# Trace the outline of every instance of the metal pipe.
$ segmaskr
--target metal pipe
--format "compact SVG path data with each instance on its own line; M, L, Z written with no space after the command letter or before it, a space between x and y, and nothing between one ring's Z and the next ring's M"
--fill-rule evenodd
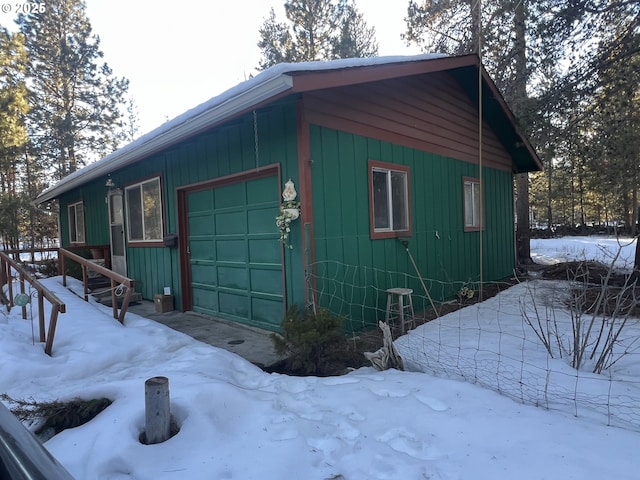
M408 239L404 238L398 238L398 239L405 249L414 268L417 274L421 284L435 313L437 318L441 317L437 309L426 286L414 259L409 249L409 243Z

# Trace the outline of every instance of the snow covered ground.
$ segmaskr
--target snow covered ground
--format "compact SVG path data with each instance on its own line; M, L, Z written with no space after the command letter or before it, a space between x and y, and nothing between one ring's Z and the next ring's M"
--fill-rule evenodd
M519 384L521 376L537 381L540 372L558 372L554 385L576 395L576 378L589 380L584 388L602 384L624 388L634 404L640 379L640 361L621 361L609 375L576 374L561 360L549 360L536 342L522 335L530 327L523 325L519 299L545 292L543 287L524 291L521 285L476 307L464 309L417 329L396 342L413 370L434 371L434 357L442 366L457 362L456 371L380 372L365 367L339 378L295 377L266 373L236 355L199 342L152 321L128 313L124 327L111 318L111 309L80 300L55 278L45 281L67 305L67 313L60 316L52 357L45 356L42 344L33 341L31 321L21 319L19 308L0 316L0 391L15 397L42 400L107 397L114 403L88 424L59 433L45 445L77 479L306 479L368 479L637 479L640 466L637 451L640 433L634 429L608 426L598 409L573 411L544 396L539 403L549 409L523 404L538 395ZM181 426L178 434L160 445L143 445L137 440L144 429L144 380L158 375L169 377L173 415ZM607 259L609 238L574 238L532 241L533 257L546 263L572 258ZM439 335L440 357L427 356L433 347L429 341ZM499 395L487 374L498 371ZM633 245L629 242L626 261L633 258ZM446 323L461 327L446 331Z

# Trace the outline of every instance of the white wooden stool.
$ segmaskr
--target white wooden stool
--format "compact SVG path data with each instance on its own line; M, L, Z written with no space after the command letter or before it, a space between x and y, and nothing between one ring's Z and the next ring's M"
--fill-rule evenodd
M386 290L387 294L387 306L385 318L385 322L389 325L391 321L398 321L401 330L401 334L405 334L405 328L407 325L411 328L416 328L415 315L412 300L412 296L413 290L406 288L391 288Z

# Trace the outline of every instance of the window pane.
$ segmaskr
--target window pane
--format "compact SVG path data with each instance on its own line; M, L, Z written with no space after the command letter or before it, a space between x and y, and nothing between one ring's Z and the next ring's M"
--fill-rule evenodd
M406 172L392 171L391 172L392 211L393 215L393 230L408 230L408 218L407 191Z
M162 238L161 231L161 224L162 220L161 215L161 208L160 195L159 180L155 179L142 185L142 189L144 212L144 240L159 240Z
M472 184L468 182L464 182L464 199L465 205L464 203L465 215L465 226L473 226L473 193Z
M139 186L126 189L126 197L128 217L128 224L129 240L143 240L142 209L141 190Z
M77 242L76 217L75 210L75 206L68 206L69 226L69 230L70 242Z
M76 230L77 242L81 243L85 243L85 232L84 217L84 213L83 204L81 203L76 205Z
M389 213L387 176L388 172L373 170L373 187L374 229L390 229L390 224Z
M477 183L473 183L473 217L474 215L473 221L473 225L479 227L481 223L480 216L480 185Z
M123 212L122 197L121 193L119 194L113 194L109 197L111 202L110 209L110 224L123 224Z

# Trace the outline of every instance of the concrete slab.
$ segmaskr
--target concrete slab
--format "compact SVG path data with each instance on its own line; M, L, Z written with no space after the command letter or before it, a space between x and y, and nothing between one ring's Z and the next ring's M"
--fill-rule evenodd
M174 311L162 313L158 313L153 302L144 300L129 306L128 311L160 323L190 336L197 340L234 353L262 368L270 365L283 358L276 354L270 336L270 332L236 323L191 312Z

